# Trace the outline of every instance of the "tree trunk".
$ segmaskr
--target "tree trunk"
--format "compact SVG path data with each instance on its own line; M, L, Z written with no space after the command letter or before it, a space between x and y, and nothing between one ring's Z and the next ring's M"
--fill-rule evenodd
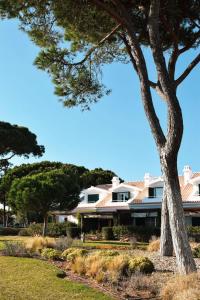
M160 252L161 256L172 256L173 254L173 245L172 241L171 230L169 222L169 214L167 204L167 198L165 188L164 186L163 197L162 205L161 218L161 228L160 247Z
M7 218L6 211L6 203L5 198L4 196L3 205L3 227L6 227L6 222L7 224L6 220Z
M196 271L196 266L193 258L191 249L189 243L185 224L185 220L181 197L180 188L178 177L176 157L171 157L167 159L165 157L161 157L161 164L163 175L164 182L165 186L165 190L167 201L167 205L168 209L171 232L173 243L173 247L175 252L178 269L180 273L185 274L191 273Z
M43 227L43 231L42 236L46 236L47 232L48 219L48 215L46 214L44 217Z

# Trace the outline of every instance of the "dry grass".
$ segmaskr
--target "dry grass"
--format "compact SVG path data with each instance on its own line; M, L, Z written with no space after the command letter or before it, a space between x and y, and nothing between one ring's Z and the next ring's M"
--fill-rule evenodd
M150 242L147 248L148 251L151 252L155 252L159 251L160 247L160 240L158 239L156 240L154 240Z
M152 272L153 269L151 261L147 258L143 257L131 257L127 255L121 254L116 254L108 252L108 256L104 251L101 256L101 250L93 253L86 256L81 257L79 256L74 259L71 263L71 269L76 273L87 276L93 278L99 282L108 280L113 283L118 282L121 277L129 275L139 270L145 272ZM109 254L113 254L113 255L109 255Z
M158 282L155 282L154 278L148 275L144 275L143 273L137 272L131 276L127 281L126 293L129 294L130 294L134 291L146 291L148 290L152 295L156 295L157 294L159 289L157 283Z
M161 295L161 299L164 300L199 300L200 298L200 275L196 273L194 273L189 275L179 276L174 277L168 281L163 289L162 288Z
M40 252L42 249L47 248L54 248L56 244L56 242L54 238L42 237L37 236L32 238L31 238L26 241L25 240L25 245L26 249L27 249L32 252Z

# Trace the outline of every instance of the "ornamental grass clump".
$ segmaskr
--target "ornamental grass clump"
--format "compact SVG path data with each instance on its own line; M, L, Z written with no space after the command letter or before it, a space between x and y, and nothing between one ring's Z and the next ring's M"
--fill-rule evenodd
M90 254L82 256L78 256L74 258L71 262L71 269L76 273L80 275L85 275L89 277L93 278L99 282L108 280L113 282L117 282L122 276L127 276L138 271L144 273L150 273L154 271L154 266L152 262L148 258L144 257L135 257L131 258L127 255L122 254L113 252L112 255L108 255L112 252L102 251L97 251ZM72 255L71 253L67 255Z
M40 253L42 249L47 248L55 248L56 243L54 238L42 237L35 237L28 239L25 244L26 248L27 249L32 252L38 252Z
M193 274L186 275L182 275L176 276L172 278L166 283L164 287L161 291L161 299L164 300L199 300L200 298L200 275L197 273L191 273Z
M156 240L154 240L150 241L150 242L147 248L147 251L152 252L156 252L160 250L160 240L158 239Z
M60 251L52 248L45 248L41 250L41 257L42 257L49 260L56 260L60 259L61 253Z

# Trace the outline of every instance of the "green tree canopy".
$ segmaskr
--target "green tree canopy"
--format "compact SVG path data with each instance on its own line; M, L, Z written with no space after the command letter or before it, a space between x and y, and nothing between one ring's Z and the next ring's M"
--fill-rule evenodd
M82 184L83 188L87 188L91 186L94 186L102 184L110 184L113 177L118 175L113 172L109 170L104 170L101 168L96 168L93 170L89 170L83 173L81 177Z
M44 151L45 151L44 146L38 145L36 135L29 130L28 128L16 125L12 125L6 122L0 122L0 180L0 184L1 186L2 177L7 171L11 165L10 160L15 156L22 156L27 158L31 155L39 157L43 155ZM4 226L6 226L6 202L4 190L1 189L0 194L0 202L3 203L4 209Z
M67 171L71 170L77 177L79 177L85 172L89 170L85 168L86 167L71 165L73 164L66 164L59 162L42 161L42 162L35 163L29 164L23 164L19 166L15 166L15 167L8 170L6 174L2 178L2 179L0 183L0 190L5 192L6 193L9 191L12 184L13 180L22 178L26 176L29 176L34 175L40 173L45 173L54 170L59 170L63 169L63 170Z
M23 156L27 158L31 155L39 157L43 155L44 151L44 146L38 145L36 135L31 132L28 128L16 125L11 125L10 123L4 122L0 122L0 157L7 160L8 159L15 156L15 155L19 156Z
M78 204L79 200L79 195L80 189L79 185L77 181L77 177L70 171L57 170L53 170L48 172L22 177L24 178L16 179L12 182L12 184L8 194L8 205L12 208L14 212L21 212L25 214L29 212L37 212L41 214L44 219L44 223L43 234L46 234L47 219L48 213L56 210L67 209L72 209Z
M91 103L98 101L104 94L108 94L110 90L106 88L102 82L102 66L117 61L124 62L131 61L137 71L134 55L131 52L131 44L128 35L128 31L131 26L139 45L150 46L149 29L149 14L151 1L141 0L118 1L78 0L42 0L38 1L12 0L0 0L0 7L1 16L11 18L19 17L20 23L20 28L29 34L30 38L42 49L35 61L35 63L39 68L48 72L52 78L55 88L55 92L62 100L64 105L68 107L79 105L84 109L88 109ZM198 0L165 0L160 2L159 25L159 39L162 52L170 54L169 65L170 78L174 79L176 62L179 56L191 48L196 48L200 41L200 6ZM149 81L151 87L155 89L164 97L161 84ZM177 87L184 79L186 74L175 79ZM200 61L200 55L193 64L195 65Z

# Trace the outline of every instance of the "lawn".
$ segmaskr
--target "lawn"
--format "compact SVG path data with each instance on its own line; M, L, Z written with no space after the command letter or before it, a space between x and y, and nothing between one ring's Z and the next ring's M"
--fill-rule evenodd
M47 262L29 258L23 258L7 257L1 256L0 259L0 300L40 300L38 299L49 300L58 299L67 300L71 299L76 300L111 300L111 298L93 289L80 284L69 281L65 279L58 278L57 276L59 269L51 265Z

